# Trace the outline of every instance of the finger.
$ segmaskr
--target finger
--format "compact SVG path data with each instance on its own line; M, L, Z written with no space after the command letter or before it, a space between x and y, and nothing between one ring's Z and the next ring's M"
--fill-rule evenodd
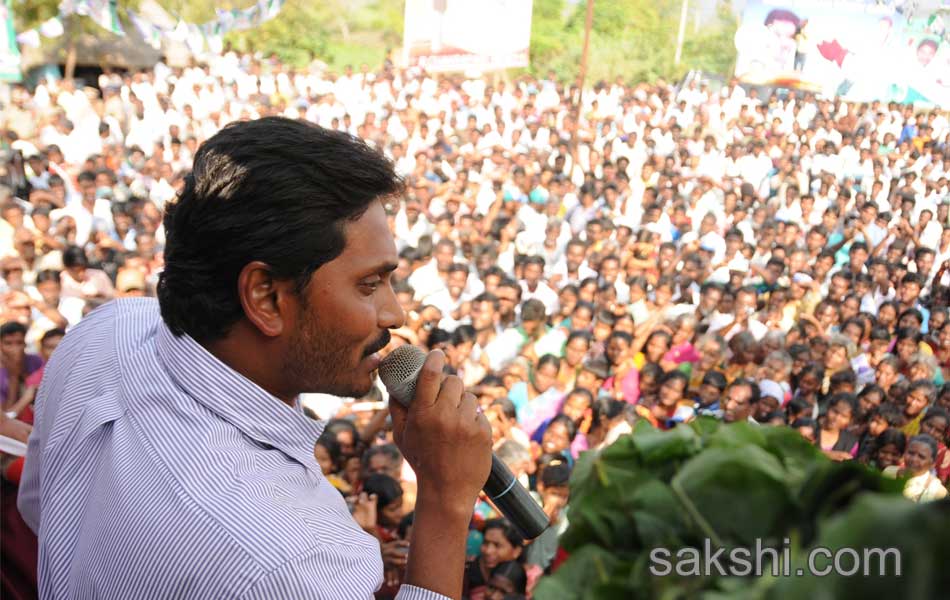
M430 352L417 379L414 399L411 406L417 409L423 409L435 405L438 399L443 373L442 373L445 362L445 355L440 349Z
M408 409L397 401L389 401L389 410L392 421L393 436L397 446L401 445L405 430L405 426L408 415Z
M459 400L459 406L461 406L462 402L469 398L475 401L476 405L476 409L478 408L477 403L477 397L470 392L465 391L460 397Z
M469 422L475 419L481 414L478 410L477 398L473 394L467 393L462 393L460 399L458 406L459 415L462 422Z
M460 378L456 376L448 376L443 381L438 395L436 407L441 411L455 412L458 408L464 391L464 386Z

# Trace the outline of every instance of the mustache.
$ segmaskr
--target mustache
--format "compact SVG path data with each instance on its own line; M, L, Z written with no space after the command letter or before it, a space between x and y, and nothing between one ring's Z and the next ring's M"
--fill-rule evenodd
M369 356L378 351L386 347L391 342L391 335L389 330L384 330L379 339L365 350L364 357Z

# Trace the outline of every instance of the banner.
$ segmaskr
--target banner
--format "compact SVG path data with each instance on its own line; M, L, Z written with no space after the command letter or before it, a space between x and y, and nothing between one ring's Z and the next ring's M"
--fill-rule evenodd
M808 90L857 102L879 101L914 102L945 106L950 105L950 41L940 14L917 15L910 19L890 3L853 1L849 2L828 2L824 0L749 0L743 13L742 23L735 36L737 52L736 76L745 83Z
M532 0L483 0L476 2L465 0L406 0L404 34L404 60L407 65L422 67L431 72L476 70L488 71L527 66L531 26Z
M20 53L17 45L13 19L12 0L4 0L0 5L0 53L0 81L17 82L22 81L22 75L20 69Z

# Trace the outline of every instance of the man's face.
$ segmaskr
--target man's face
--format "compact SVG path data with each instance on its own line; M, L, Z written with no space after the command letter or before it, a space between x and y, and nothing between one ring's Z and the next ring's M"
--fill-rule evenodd
M456 299L461 295L465 288L467 283L467 273L463 271L453 271L448 275L447 287L451 296Z
M578 244L572 244L567 247L566 252L566 260L569 271L576 271L583 262L585 255L585 251L584 247Z
M452 263L454 255L452 247L446 244L440 244L436 247L435 254L435 258L439 271L446 271ZM393 236L389 235L389 239L391 240Z
M928 275L932 270L934 263L934 255L929 253L921 253L919 257L915 260L917 267L917 272L923 275Z
M530 263L524 266L524 279L527 284L532 287L537 285L540 280L543 273L542 267L536 263Z
M920 286L915 282L906 282L901 285L900 289L901 301L906 304L916 304L920 291Z
M495 313L493 303L489 301L483 302L473 302L471 306L470 315L473 327L478 331L483 331L491 328L494 324L494 315Z
M724 407L724 411L723 420L728 423L743 421L747 420L752 411L751 396L751 392L747 386L740 385L730 388L727 392L726 401Z
M374 202L360 218L345 226L346 247L340 256L322 266L315 272L298 305L296 317L289 324L289 338L284 370L294 388L301 391L327 393L347 397L365 396L373 384L372 374L377 364L372 355L389 343L389 329L401 327L405 317L390 284L390 273L397 263L395 244L387 225L385 212L380 202Z

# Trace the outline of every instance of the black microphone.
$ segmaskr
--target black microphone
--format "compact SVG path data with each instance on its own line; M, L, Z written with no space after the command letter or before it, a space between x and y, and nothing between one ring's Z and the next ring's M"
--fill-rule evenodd
M483 490L501 512L520 532L527 539L533 539L540 535L549 525L549 519L540 506L517 480L509 468L493 453L491 471ZM416 382L426 359L426 354L416 346L403 345L393 351L379 364L379 376L391 396L407 408L414 398Z

